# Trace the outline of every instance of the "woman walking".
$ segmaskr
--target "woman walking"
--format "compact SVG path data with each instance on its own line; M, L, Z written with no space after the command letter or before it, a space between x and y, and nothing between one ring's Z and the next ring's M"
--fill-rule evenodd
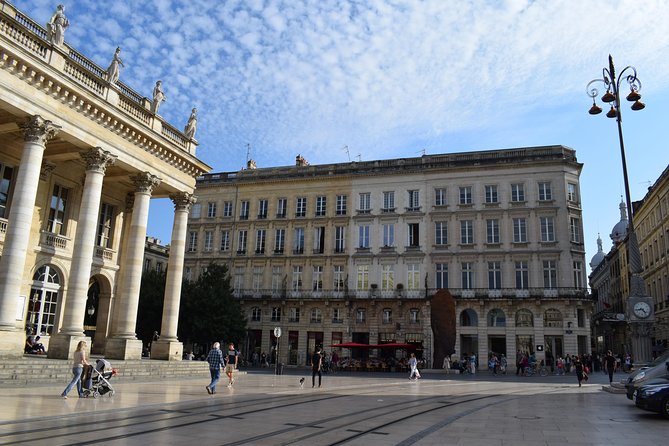
M582 386L582 382L584 379L584 377L587 381L587 375L585 375L583 362L582 364L580 357L576 356L575 358L574 356L573 366L575 370L579 386L580 387Z
M79 397L83 397L81 378L84 366L89 364L86 358L86 341L80 341L74 353L73 367L72 369L73 377L71 381L62 393L61 395L63 399L67 399L67 395L76 384Z

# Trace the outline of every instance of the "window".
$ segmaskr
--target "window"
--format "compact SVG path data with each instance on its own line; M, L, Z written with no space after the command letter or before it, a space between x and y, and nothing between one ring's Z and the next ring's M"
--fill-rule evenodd
M33 281L31 289L26 324L26 328L30 328L36 335L49 335L54 334L53 329L58 301L58 296L60 288L60 279L56 270L48 265L44 265L37 270L33 277Z
M272 307L271 314L271 321L274 322L280 322L281 320L281 308L279 307Z
M500 309L493 309L488 313L488 317L487 322L488 327L506 327L506 322L505 313Z
M359 196L359 203L358 212L361 213L367 213L371 212L371 194L369 193L360 193Z
M345 253L345 227L341 226L337 226L335 229L335 253Z
M247 245L247 231L245 230L240 230L238 233L238 240L237 253L240 254L244 254L246 253Z
M520 183L522 184L511 184L511 202L525 202L524 184Z
M332 322L335 323L342 323L343 321L342 312L340 308L333 308L332 311Z
M213 232L211 231L205 231L204 236L204 251L207 252L211 252L213 249Z
M192 272L192 267L185 267L185 277L186 281L190 282L192 280L193 270Z
M258 219L266 219L268 215L268 200L264 199L260 199L258 203Z
M230 232L226 230L221 232L221 239L220 250L223 251L228 251L230 248Z
M346 215L347 211L347 196L345 195L337 195L336 202L336 212L335 210L336 215Z
M195 231L190 231L189 233L188 246L188 252L196 252L197 248L198 238L198 233Z
M448 289L448 265L444 263L438 263L434 266L436 267L435 276L435 285L437 289Z
M106 203L101 203L96 240L96 244L98 247L111 248L111 238L113 234L113 227L115 212L115 207ZM2 209L0 207L0 217L2 213ZM0 200L2 196L0 192Z
M527 289L529 286L529 278L528 261L516 261L515 264L516 285L516 289Z
M383 192L383 205L382 212L395 212L394 191L390 191L388 192Z
M447 228L447 222L435 222L435 245L448 245Z
M382 323L384 324L388 324L392 323L392 310L389 308L385 308L383 309L382 318Z
M225 201L224 204L223 217L232 217L233 210L233 206L231 201Z
M538 184L539 198L540 201L548 201L552 200L552 196L551 183L549 182L539 182Z
M276 217L279 218L285 218L287 215L287 199L285 198L279 198L277 202L277 212Z
M325 229L325 227L314 227L314 233L313 252L316 254L320 254L324 253Z
M419 247L420 240L419 227L419 223L408 223L408 247Z
M358 308L356 311L356 323L365 323L366 321L366 310L363 308Z
M191 210L191 218L195 219L199 219L201 215L201 205L202 204L196 203L192 205Z
M283 289L283 268L279 266L272 266L272 291L277 292Z
M13 174L14 168L0 163L0 218L8 218L8 208L9 204L10 190L12 187Z
M359 265L357 268L357 290L367 290L369 287L369 265Z
M242 267L237 267L235 268L234 277L234 283L233 288L237 294L240 294L244 288L244 268Z
M294 233L293 254L304 254L304 228L294 228Z
M407 288L410 290L415 290L420 289L420 264L407 264Z
M293 266L292 275L292 290L295 291L300 291L302 288L302 283L303 267L298 265L294 265L296 266Z
M486 222L487 236L487 240L486 238L488 244L500 244L500 227L498 219L487 219Z
M335 265L333 268L333 290L340 292L345 290L345 284L344 277L345 279L344 269L344 265Z
M436 188L435 191L435 206L446 206L447 204L447 189L445 188Z
M478 324L478 318L477 314L473 309L469 308L461 312L460 319L460 325L464 327L467 326L476 327Z
M262 254L265 252L266 236L266 230L264 229L258 229L256 232L256 240L255 253L258 254Z
M556 261L552 260L545 260L541 263L543 263L543 284L544 288L557 288L557 272Z
M420 211L420 207L419 192L418 190L409 190L408 193L408 211Z
M563 319L561 311L554 308L550 308L545 311L544 316L544 327L563 327Z
M412 308L409 312L409 323L412 324L416 324L420 323L420 319L419 314L420 316L420 310L416 308Z
M252 286L253 290L257 292L261 290L262 289L263 279L263 267L253 267Z
M325 216L326 214L327 204L327 200L326 196L318 196L316 200L316 209L315 216Z
M249 201L243 200L245 201L241 201L240 206L240 220L248 220L249 216Z
M69 191L68 189L56 184L54 187L51 199L48 221L47 231L56 234L63 235L65 231L67 206Z
M570 217L570 232L571 242L576 243L581 243L581 233L580 218Z
M488 263L488 289L502 289L501 282L501 261L493 261Z
M322 321L322 314L320 309L318 308L314 308L311 311L310 323L321 323Z
M291 307L289 313L289 322L299 322L300 320L300 309L297 307Z
M285 228L275 229L275 238L274 253L277 254L281 254L284 252L285 244Z
M461 271L462 275L461 280L462 281L461 286L464 289L472 289L474 286L474 277L473 264L470 262L463 262L461 265Z
M554 225L554 221L553 217L540 217L541 237L541 242L555 242Z
M261 321L262 315L262 311L260 308L256 307L254 307L253 309L252 307L251 317L251 321L257 322Z
M499 202L498 197L498 189L496 185L486 185L485 188L485 203L491 204Z
M519 309L516 314L516 321L515 323L516 327L533 327L533 321L534 319L533 314L530 310L524 309Z
M366 249L370 247L369 243L370 231L370 226L368 225L361 225L363 226L359 226L359 238L358 247L361 248Z
M461 230L461 244L474 244L473 231L473 221L469 220L464 220L460 222Z
M383 227L383 235L382 246L385 247L393 247L395 246L394 239L394 224L383 224L382 229Z
M574 260L573 265L574 287L580 289L580 288L584 288L583 271L583 266L581 261L575 261Z
M312 277L312 291L323 291L323 266L313 266Z
M296 208L295 217L304 217L306 216L307 208L307 198L305 197L298 197L296 200Z
M577 308L577 326L580 328L585 328L586 315L584 309L579 308L578 310Z
M570 202L574 203L578 203L579 201L578 196L577 185L573 183L568 183L567 186L567 200Z
M144 261L144 271L147 271L151 270L152 263L151 259L146 258Z
M395 286L394 281L394 270L393 265L382 265L382 290L393 290Z
M216 217L217 207L217 203L215 202L208 202L208 206L207 215L208 218L212 218Z
M162 262L157 262L156 265L156 272L161 273L163 271L164 263Z
M513 218L513 239L514 243L527 243L527 226L525 218Z
M467 186L465 187L460 187L459 190L459 204L462 205L467 205L472 204L472 188L471 186Z

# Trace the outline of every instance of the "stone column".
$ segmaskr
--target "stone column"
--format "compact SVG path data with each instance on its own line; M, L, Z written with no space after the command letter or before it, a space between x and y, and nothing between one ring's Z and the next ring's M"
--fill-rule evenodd
M151 357L155 359L181 360L183 355L183 344L177 340L177 333L181 291L187 231L187 221L190 208L197 199L190 193L180 193L170 196L175 205L175 212L167 272L160 337L158 341L152 343L151 352Z
M86 174L77 224L67 292L65 297L63 316L59 332L50 340L48 358L66 359L70 357L76 349L77 343L82 340L86 340L90 346L90 339L84 337L83 324L85 314L88 289L95 246L95 240L104 175L107 167L115 162L116 156L98 147L79 153L86 163Z
M19 127L23 130L25 142L16 180L3 251L0 261L0 317L0 355L22 355L25 335L22 329L16 327L19 297L24 279L25 263L33 219L40 172L46 142L57 134L60 127L35 114Z
M160 179L152 174L145 172L131 178L136 186L134 205L130 227L128 233L127 248L122 257L121 263L124 267L124 273L118 289L117 306L114 313L117 319L114 324L115 330L106 345L105 354L109 359L141 359L142 347L142 342L135 337L136 322L143 263L150 197L152 192L160 183Z

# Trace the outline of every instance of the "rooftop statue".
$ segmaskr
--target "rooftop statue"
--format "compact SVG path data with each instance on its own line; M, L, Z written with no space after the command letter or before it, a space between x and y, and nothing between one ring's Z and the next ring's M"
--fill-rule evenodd
M193 139L195 135L197 128L197 108L193 108L190 116L184 130L185 135L189 139Z
M47 26L47 34L50 42L55 45L62 46L64 42L64 34L67 27L69 27L69 22L64 13L65 7L61 3L57 8Z
M107 81L112 84L116 83L118 81L119 77L120 66L125 67L120 57L120 53L121 51L120 47L117 47L115 53L111 62L109 66L106 71Z
M153 98L151 110L154 114L158 114L159 108L162 102L166 101L166 97L162 89L162 81L158 80L154 88L153 93Z

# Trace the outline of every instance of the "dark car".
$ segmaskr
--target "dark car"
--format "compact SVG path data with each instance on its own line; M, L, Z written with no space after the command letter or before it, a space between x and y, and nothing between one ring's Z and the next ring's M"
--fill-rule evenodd
M663 364L661 363L643 370L631 376L625 384L627 397L631 400L635 402L637 390L644 385L659 384L669 384L669 361L667 361Z
M652 384L641 386L637 391L635 401L636 406L642 409L660 413L665 417L669 419L669 384Z

